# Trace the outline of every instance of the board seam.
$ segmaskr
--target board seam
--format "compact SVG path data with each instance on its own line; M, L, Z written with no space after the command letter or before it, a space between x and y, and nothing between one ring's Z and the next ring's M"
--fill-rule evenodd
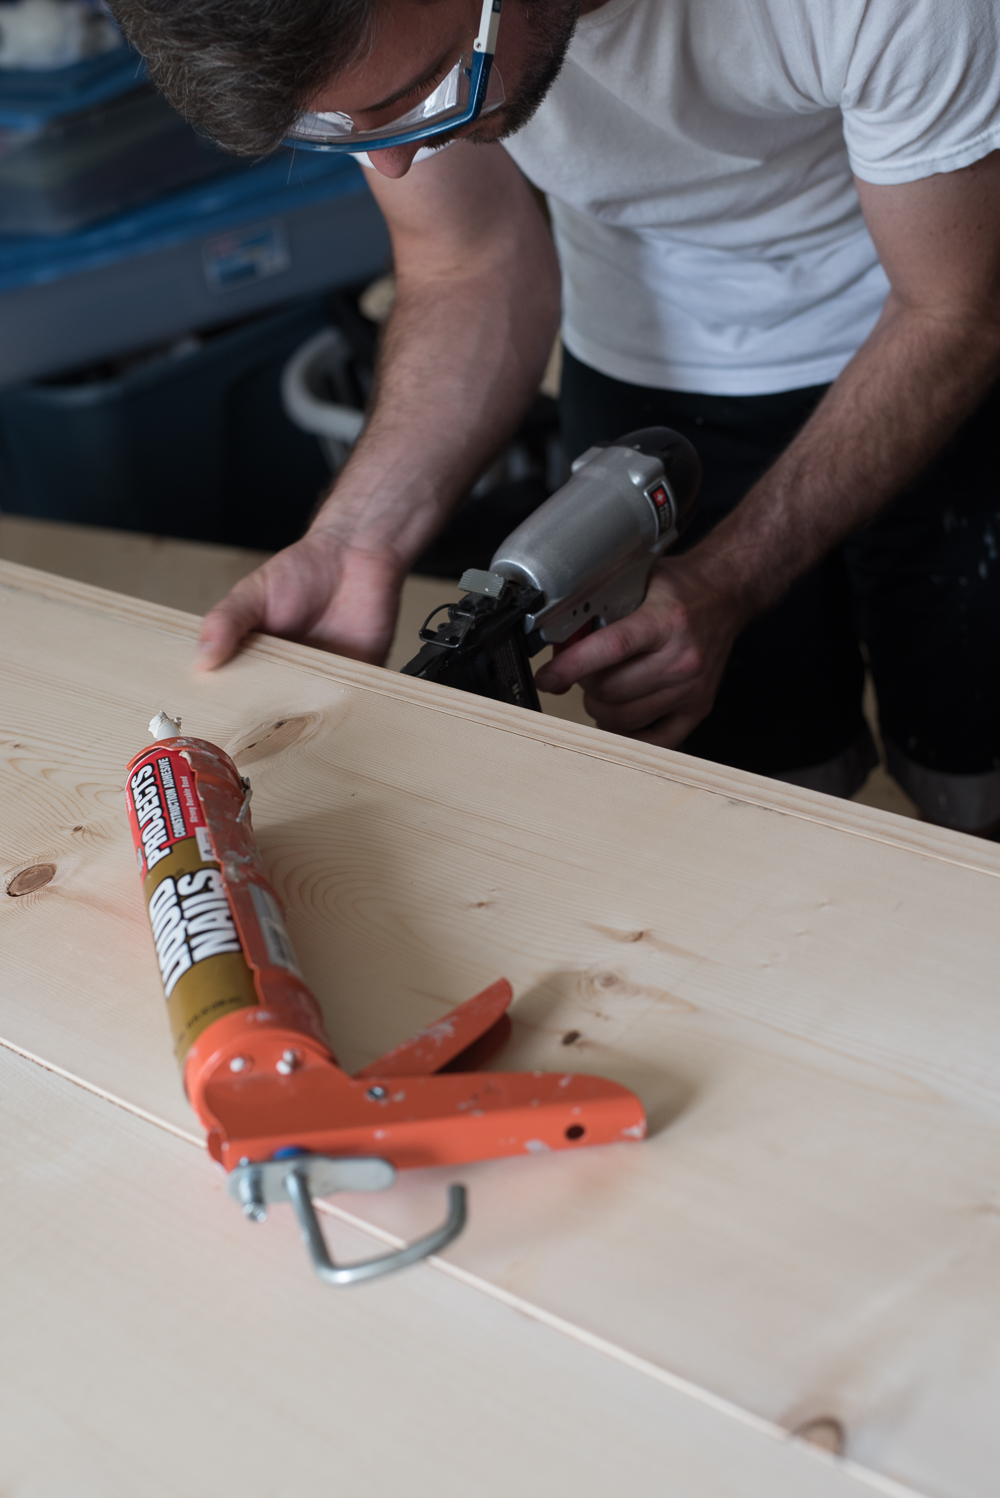
M795 1442L813 1459L830 1465L887 1498L928 1498L925 1494L850 1460L820 1450L783 1427L571 1321L435 1254L425 1261L429 1268L600 1354L780 1444ZM0 1046L82 1090L204 1152L205 1144L196 1135L5 1038L0 1036ZM328 1201L317 1200L316 1208L392 1248L404 1247L404 1239Z

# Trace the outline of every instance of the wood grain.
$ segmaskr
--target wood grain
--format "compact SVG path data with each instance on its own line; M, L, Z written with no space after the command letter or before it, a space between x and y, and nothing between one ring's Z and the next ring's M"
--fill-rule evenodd
M267 552L0 513L0 559L203 616L243 577L267 560ZM419 648L418 631L432 609L462 596L454 581L412 575L404 583L394 641L385 668L397 673ZM543 696L543 710L555 716L583 723L592 722L583 706L582 691L576 687L563 696Z
M959 1498L992 1495L997 1458L999 1222L996 1167L1000 1110L1000 1023L994 982L1000 850L971 839L476 699L275 641L259 640L229 669L205 679L190 669L195 619L14 568L3 573L3 873L50 861L58 873L42 890L0 902L0 1037L179 1130L193 1126L179 1093L121 806L122 770L160 704L233 752L255 785L254 818L265 859L288 908L290 931L344 1063L359 1066L502 972L516 984L515 1037L502 1064L599 1071L637 1088L649 1108L655 1135L646 1145L467 1169L473 1222L440 1271L638 1369L653 1369L789 1430L826 1423L843 1430L848 1458L891 1482ZM377 1230L409 1237L439 1212L446 1174L419 1173L357 1209Z
M22 1059L0 1050L0 1114L5 1142L0 1258L0 1491L37 1498L211 1498L238 1493L247 1498L332 1492L500 1498L515 1494L600 1498L619 1490L668 1492L711 1498L728 1498L735 1470L746 1498L864 1498L869 1484L804 1447L710 1409L425 1267L359 1292L331 1293L311 1277L288 1209L275 1209L263 1227L246 1223L199 1152ZM371 1253L371 1242L339 1224L329 1233L344 1259Z
M0 558L152 602L203 615L243 577L266 559L265 552L10 515L0 514ZM385 668L398 672L416 651L420 626L434 607L460 596L454 582L412 575L404 583L394 641ZM861 803L913 818L919 815L916 807L880 764L854 798ZM561 696L541 694L545 714L584 724L593 723L584 707L582 690L578 686ZM877 709L869 678L864 711L878 737ZM539 666L547 657L545 652L536 659Z

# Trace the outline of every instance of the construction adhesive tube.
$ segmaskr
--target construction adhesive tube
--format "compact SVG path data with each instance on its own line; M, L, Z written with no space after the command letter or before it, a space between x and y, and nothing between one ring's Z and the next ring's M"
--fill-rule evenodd
M306 1046L332 1060L318 1005L303 981L285 929L280 904L263 871L249 816L249 787L226 752L206 740L181 736L179 722L159 713L149 726L158 739L128 764L126 804L177 1056L182 1066L189 1098L200 1113L200 1082L223 1050L238 1053L241 1034L275 1029L293 1047Z

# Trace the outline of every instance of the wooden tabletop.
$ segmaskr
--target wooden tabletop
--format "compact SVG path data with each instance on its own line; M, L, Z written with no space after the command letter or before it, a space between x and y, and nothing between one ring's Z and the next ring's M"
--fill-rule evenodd
M838 1498L869 1492L993 1498L1000 1455L1000 1009L996 989L1000 847L265 638L210 678L192 672L194 616L0 563L0 874L16 891L44 864L56 874L30 892L0 897L0 1110L4 1132L0 1226L0 1491L29 1495L312 1495L323 1481L341 1493L604 1495L625 1490L689 1498ZM358 1289L336 1292L313 1280L288 1212L245 1223L204 1152L176 1070L122 803L123 770L160 706L229 751L254 782L254 826L300 958L344 1065L356 1068L502 974L515 984L514 1037L498 1065L599 1072L637 1090L652 1119L647 1143L407 1175L384 1197L332 1198L323 1220L345 1258L418 1234L439 1220L449 1179L469 1186L471 1226L441 1259Z

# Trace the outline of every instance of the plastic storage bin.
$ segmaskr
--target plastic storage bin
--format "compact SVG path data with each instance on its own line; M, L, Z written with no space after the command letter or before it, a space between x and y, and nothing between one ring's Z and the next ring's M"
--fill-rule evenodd
M173 339L192 329L212 327L327 288L362 283L382 273L390 251L387 227L356 163L316 153L284 154L61 239L0 237L0 387Z
M61 235L204 180L242 169L244 165L193 130L146 81L138 57L123 50L49 72L0 72L0 235Z
M285 366L281 378L281 396L286 415L299 429L316 437L332 474L337 474L346 461L365 424L365 413L352 386L352 364L356 353L341 329L330 327L318 333L299 348Z
M315 439L299 431L283 413L279 388L281 369L295 347L328 323L324 299L311 300L209 336L201 344L188 340L175 351L111 376L32 385L0 393L0 509L15 513L273 550L299 537L330 475Z

